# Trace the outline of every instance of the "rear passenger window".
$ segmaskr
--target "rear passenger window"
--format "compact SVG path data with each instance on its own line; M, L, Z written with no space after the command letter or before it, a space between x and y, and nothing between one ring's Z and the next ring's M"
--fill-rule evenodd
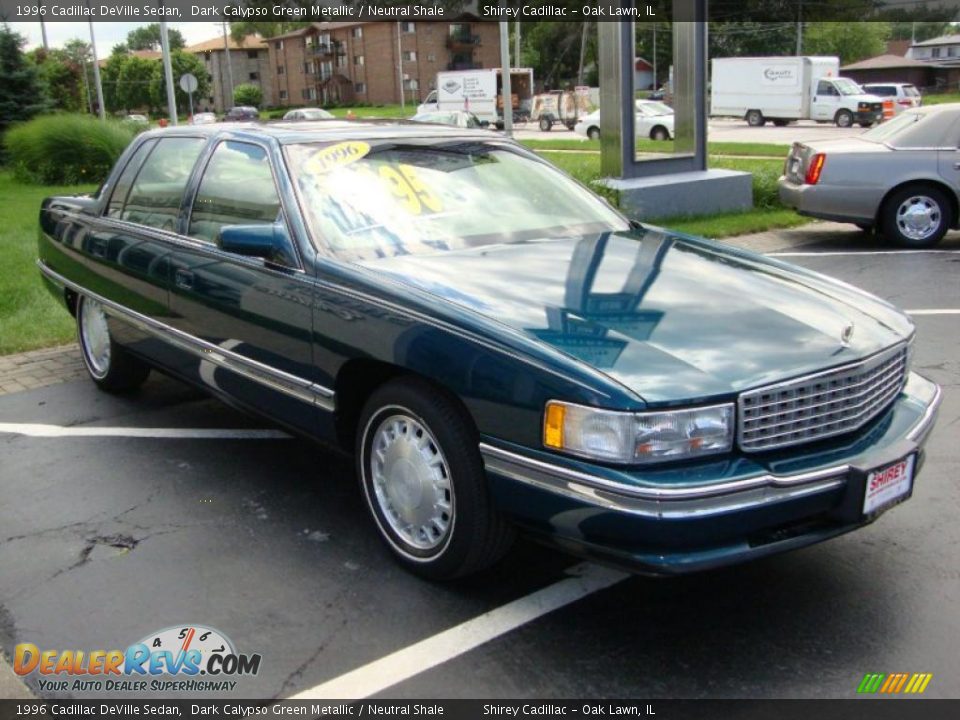
M121 214L123 220L175 232L183 194L194 165L204 145L205 140L198 138L164 138L159 141L144 163L131 188Z
M204 172L190 218L189 236L209 242L216 242L220 228L227 225L272 224L278 220L280 203L270 166L265 150L259 146L241 142L225 141L216 148Z
M117 181L110 199L106 213L108 217L118 218L122 217L122 211L134 179L144 159L156 143L156 140L148 140L140 145L128 162Z

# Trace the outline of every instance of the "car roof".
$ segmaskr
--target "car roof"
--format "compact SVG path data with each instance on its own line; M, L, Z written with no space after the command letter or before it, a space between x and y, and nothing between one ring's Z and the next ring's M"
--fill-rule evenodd
M345 140L367 140L468 138L489 140L499 137L484 130L468 130L447 126L433 125L403 120L327 120L288 123L277 121L267 123L253 122L220 123L216 125L198 126L188 125L151 130L142 135L151 137L228 135L236 139L275 140L281 144L288 144ZM497 139L509 140L505 137Z

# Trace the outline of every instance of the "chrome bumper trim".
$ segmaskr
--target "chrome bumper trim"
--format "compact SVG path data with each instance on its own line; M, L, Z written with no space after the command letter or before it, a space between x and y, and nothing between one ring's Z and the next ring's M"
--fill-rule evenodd
M132 310L84 288L61 275L44 264L41 260L37 260L37 266L43 275L57 284L93 299L103 305L108 314L216 366L221 367L267 387L330 412L335 411L335 394L333 390L257 361L189 334Z
M755 477L692 487L675 488L628 485L525 456L485 443L480 443L479 448L488 471L537 488L590 504L599 508L628 514L659 518L686 518L721 514L824 492L843 486L851 467L847 463L815 471L788 475L763 474ZM923 442L933 425L942 397L942 389L938 388L921 417L906 434L906 438L919 444Z

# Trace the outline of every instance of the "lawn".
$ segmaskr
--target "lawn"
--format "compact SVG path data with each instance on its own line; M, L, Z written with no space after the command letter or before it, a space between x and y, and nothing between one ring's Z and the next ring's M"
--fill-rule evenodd
M39 273L35 267L38 211L43 198L49 195L81 193L93 190L94 186L53 187L24 185L14 182L9 172L0 171L0 245L0 255L4 260L0 270L0 355L65 343L73 339L74 327L72 319L62 304L58 304L42 285Z
M712 142L708 144L708 155L723 155L777 158L783 160L790 151L790 146L782 144L760 143ZM522 140L521 144L535 150L574 150L600 152L600 140L577 139L573 137L565 137L554 140ZM642 139L636 141L637 151L644 152L668 153L673 151L673 143L669 141L657 141Z
M336 117L342 118L347 116L351 111L355 117L359 119L388 118L392 119L401 118L409 118L416 114L417 103L410 102L403 109L399 104L367 107L339 108L329 108L329 111Z
M741 158L715 157L710 160L710 167L752 172L754 209L746 212L725 213L689 218L640 218L657 224L694 234L715 238L722 238L742 234L796 226L810 221L781 205L778 198L777 180L782 171L783 164L779 158ZM540 151L539 154L577 179L615 201L615 193L593 184L601 177L599 155L562 152Z
M924 105L932 105L948 103L955 103L960 102L960 93L925 94L922 99Z

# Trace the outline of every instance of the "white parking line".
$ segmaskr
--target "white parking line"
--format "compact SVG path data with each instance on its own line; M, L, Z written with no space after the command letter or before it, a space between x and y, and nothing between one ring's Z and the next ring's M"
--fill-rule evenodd
M319 685L302 691L288 699L297 700L332 699L358 699L368 697L416 675L446 662L540 617L617 583L628 577L627 573L583 562L567 572L578 574L511 602Z
M242 439L247 440L270 439L288 439L292 436L278 430L268 429L221 429L199 428L192 429L178 428L103 427L75 427L44 424L22 423L0 423L0 433L16 434L34 437L52 438L75 437L119 437L173 439Z
M789 252L776 252L766 253L770 257L797 257L860 256L893 255L898 256L902 255L925 254L959 254L960 250L948 250L922 249L920 250L895 250L873 251L841 251L805 252L801 251Z
M960 309L910 309L903 311L911 315L917 316L932 315L955 315L960 314Z

